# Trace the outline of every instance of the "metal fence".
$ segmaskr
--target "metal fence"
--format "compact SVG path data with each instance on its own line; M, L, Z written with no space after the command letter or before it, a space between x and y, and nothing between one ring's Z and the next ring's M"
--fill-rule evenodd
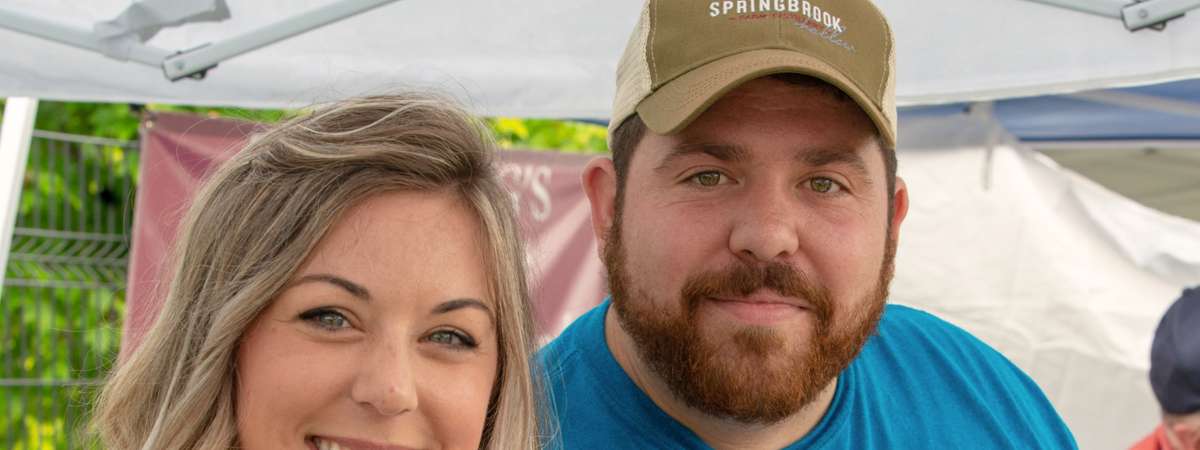
M32 450L88 447L81 434L101 378L116 357L119 346L138 158L137 143L37 131L31 146L0 304L0 449Z

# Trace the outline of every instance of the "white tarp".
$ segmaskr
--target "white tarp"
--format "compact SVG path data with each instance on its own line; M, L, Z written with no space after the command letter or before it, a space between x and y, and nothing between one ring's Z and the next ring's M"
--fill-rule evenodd
M1035 379L1070 426L1082 449L1124 449L1152 430L1161 415L1148 383L1149 346L1160 316L1186 285L1200 283L1200 223L1165 215L1128 200L1058 166L1052 160L1018 143L990 117L961 115L901 119L900 174L908 183L912 205L902 230L891 300L929 310L963 327L1001 351Z
M62 100L238 105L253 107L300 106L322 99L408 87L435 88L461 96L480 113L529 117L608 118L616 63L643 0L507 0L479 1L403 0L224 62L203 81L166 82L159 70L131 62L116 62L92 53L0 29L0 96L25 96ZM1200 14L1194 13L1170 23L1166 30L1130 33L1116 20L1019 0L877 0L892 24L898 41L898 98L905 104L1030 95L1200 76ZM235 35L330 2L326 0L227 0L232 19L221 23L199 23L162 31L147 43L172 51L188 49ZM131 3L126 0L0 0L2 6L91 28L95 22L113 19ZM707 10L708 2L697 0L697 7Z

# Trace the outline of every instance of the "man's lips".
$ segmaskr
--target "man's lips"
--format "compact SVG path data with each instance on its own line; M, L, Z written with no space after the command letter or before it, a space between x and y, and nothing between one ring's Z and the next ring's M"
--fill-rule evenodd
M802 309L811 309L811 305L806 301L798 298L785 296L776 293L770 290L761 289L744 296L735 296L723 295L711 296L709 299L720 302L745 303L745 304L766 306L775 305L780 305L789 306Z
M769 325L810 311L811 307L806 301L797 298L783 296L770 291L759 290L746 296L713 296L706 299L719 308L743 322L762 325Z

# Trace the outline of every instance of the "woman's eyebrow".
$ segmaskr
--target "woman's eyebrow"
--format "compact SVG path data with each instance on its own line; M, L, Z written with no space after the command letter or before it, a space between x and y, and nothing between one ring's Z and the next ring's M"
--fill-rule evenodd
M364 301L370 301L371 297L369 291L364 287L344 278L330 274L319 273L306 275L298 279L294 282L289 287L311 282L323 282L335 285L343 289L355 297Z
M491 309L484 303L478 299L470 298L459 298L444 302L435 306L432 310L432 314L443 314L465 308L474 308L486 312L494 321L494 315Z

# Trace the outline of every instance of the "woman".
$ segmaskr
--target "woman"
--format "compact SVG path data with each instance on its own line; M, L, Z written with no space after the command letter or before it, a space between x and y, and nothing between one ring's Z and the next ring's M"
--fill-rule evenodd
M161 314L138 349L114 373L101 394L92 424L106 448L123 449L243 449L470 448L525 449L537 447L536 391L531 375L532 331L522 249L509 197L493 171L494 144L474 119L442 100L414 95L366 97L328 106L263 133L213 175L195 199L182 228L173 280Z

